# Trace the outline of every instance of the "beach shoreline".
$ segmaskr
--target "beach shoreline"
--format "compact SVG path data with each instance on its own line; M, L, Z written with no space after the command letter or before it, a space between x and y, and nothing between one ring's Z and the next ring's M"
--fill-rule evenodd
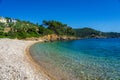
M37 41L34 43L29 45L26 49L26 55L29 59L30 63L34 66L37 71L35 72L39 72L37 73L42 72L44 75L45 73L45 76L49 78L51 80L56 80L53 76L48 73L47 70L46 70L40 66L41 65L37 63L33 58L30 53L30 47L35 44L40 43L45 41L43 40L41 41Z
M54 80L46 73L48 72L43 71L37 63L33 60L31 54L30 56L29 48L34 44L38 42L43 42L43 40L35 41L29 41L21 40L9 39L5 38L7 39L0 39L0 46L1 44L0 49L0 79L5 80L7 79L12 80Z

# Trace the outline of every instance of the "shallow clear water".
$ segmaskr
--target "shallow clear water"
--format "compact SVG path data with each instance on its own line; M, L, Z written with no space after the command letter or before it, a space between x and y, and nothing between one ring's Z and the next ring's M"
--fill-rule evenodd
M38 43L34 45L30 48L30 51L32 56L43 68L57 80L96 80L94 79L101 80L120 80L120 39L84 39L80 40L64 41L51 42L43 43Z

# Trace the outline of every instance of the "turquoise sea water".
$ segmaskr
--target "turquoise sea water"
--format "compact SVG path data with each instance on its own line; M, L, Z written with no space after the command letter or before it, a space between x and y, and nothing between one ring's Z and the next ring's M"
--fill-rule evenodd
M63 41L50 42L44 43L38 43L34 45L30 48L31 56L35 59L37 63L57 80L120 80L120 39L83 39L81 40Z

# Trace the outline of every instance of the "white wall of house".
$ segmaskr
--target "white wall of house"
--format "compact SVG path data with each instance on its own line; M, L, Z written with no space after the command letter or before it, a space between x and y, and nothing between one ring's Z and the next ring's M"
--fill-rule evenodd
M9 22L16 23L18 21L14 19L10 19L7 21L8 20L3 17L0 17L0 22L3 23L8 23L6 22L11 23Z
M4 18L0 18L0 22L3 23L7 23L7 20Z

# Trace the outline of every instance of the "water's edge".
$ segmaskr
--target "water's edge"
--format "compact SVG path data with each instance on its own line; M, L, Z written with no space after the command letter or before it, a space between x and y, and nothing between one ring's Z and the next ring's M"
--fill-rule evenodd
M43 40L42 42L40 41L38 42L36 42L30 45L26 48L26 55L29 59L30 61L29 62L34 66L37 71L37 73L42 73L43 75L43 76L47 77L48 80L55 80L57 79L53 79L55 78L46 71L48 70L46 70L39 65L41 64L38 64L36 60L32 57L30 50L30 48L34 45L38 43L40 43L44 42Z
M38 58L40 58L40 60L35 57L33 53L35 52L33 52L34 50L35 49L31 47L33 46L34 47L34 45L39 44L41 45L41 43L37 42L39 43L36 43L29 48L29 51L30 55L34 61L35 63L36 61L36 63L41 69L42 70L46 73L44 74L46 74L51 77L55 79L53 80L72 80L74 79L66 79L65 77L64 79L63 75L60 74L59 76L55 76L58 74L53 75L55 74L51 74L51 71L50 73L49 69L52 70L52 73L57 72L61 73L62 71L62 73L66 74L64 76L66 76L70 74L68 73L69 74L64 73L65 72L61 70L55 67L51 67L51 65L54 66L54 64L50 63L49 64L47 60L46 62L46 59L49 60L48 57L49 56L46 52L45 51L45 56L39 57L39 56L38 54ZM98 73L96 74L94 74L94 70L93 70L93 74L92 72L91 70L90 71L93 76L95 75L98 80L99 78L102 79L107 79L107 76L109 78L110 77L110 79L113 78L115 78L115 77L112 77L108 76L109 73L107 73L107 75L105 71L106 76L104 74L102 78L101 76L101 74L102 73L103 75L104 72L103 67L104 67L108 68L110 69L110 68L112 69L114 67L117 67L115 69L116 71L118 69L117 66L115 65L114 64L112 68L111 65L112 67L111 63L109 64L105 64L105 65L100 62L103 62L104 59L107 63L108 63L109 58L108 61L105 57L105 60L102 56L101 58L101 59L97 65L96 61L94 65L96 65L97 68L96 68L94 67L96 66L92 66L88 65L88 66L85 64L82 65L84 66L81 65L82 68L79 69L88 70L86 69L90 70L89 69L95 69L94 68L97 69L98 68L102 68L100 70L96 70ZM92 60L96 59L94 55L94 57L90 55L91 56L88 55L87 54L85 58L84 55L82 59L82 54L80 54L81 56L81 60L86 59L87 56L90 58L91 59L89 59L91 63L90 64L92 63L93 64L92 62L95 62L93 61ZM42 47L44 48L38 48L40 49L39 53L40 51L43 55L44 52L42 52L42 49L45 48L45 49L49 47ZM41 59L42 58L44 57L45 61L45 62L42 63L41 61L44 61L42 60ZM116 76L116 78L117 79L118 79L117 76L117 75L118 75L120 74L115 72L116 75L113 76ZM81 76L82 80L84 79L85 80L83 76L85 75ZM52 54L52 56L57 57L56 55ZM63 76L63 78L58 79L60 75L62 78ZM49 52L51 48L47 50L48 52L49 54ZM80 72L80 74L85 74L82 72ZM58 59L53 60L56 61L56 60L59 61ZM101 56L100 54L96 56ZM105 66L102 67L101 64ZM101 72L100 75L99 73L100 71L101 71ZM80 79L76 79L74 80L79 80ZM100 63L100 67L98 64ZM47 46L48 44L45 43ZM52 43L50 42L49 42L50 44ZM83 47L85 46L81 47L84 49ZM80 67L79 65L78 69ZM44 42L42 42L43 43L44 45ZM103 46L103 41L102 44ZM58 71L60 70L61 72ZM95 46L97 46L96 44ZM62 50L64 50L63 48ZM57 66L59 66L58 64ZM110 72L111 75L111 71ZM113 71L112 73L113 75ZM92 77L92 75L90 76ZM98 78L97 76L98 74ZM47 57L46 55L47 54ZM63 61L63 58L62 59ZM84 67L85 66L87 67ZM89 79L89 76L88 77ZM94 78L95 80L95 77ZM108 67L111 66L109 67L111 68Z
M32 46L36 45L36 44L41 44L41 43L52 43L52 42L56 42L56 41L52 41L52 42L51 41L48 41L46 42L47 41L37 42L29 46L27 50L27 54L31 60L34 64L37 70L38 70L38 72L42 72L43 74L47 75L50 79L49 80L58 80L58 79L60 80L66 80L66 79L64 79L64 77L66 77L69 73L67 73L63 71L63 72L60 73L64 73L65 75L62 75L63 78L61 79L61 76L56 76L50 73L48 70L44 68L44 66L43 66L38 61L37 59L34 59L34 57L32 56L32 53L30 52ZM63 41L72 41L72 40L63 40ZM53 68L53 71L54 71L54 68ZM46 66L48 66L47 64ZM63 76L65 76L63 77ZM59 40L58 40L59 41ZM60 41L61 42L61 41ZM51 64L50 64L51 65ZM59 69L59 68L58 68ZM72 75L71 75L72 76ZM59 79L60 78L60 79Z

